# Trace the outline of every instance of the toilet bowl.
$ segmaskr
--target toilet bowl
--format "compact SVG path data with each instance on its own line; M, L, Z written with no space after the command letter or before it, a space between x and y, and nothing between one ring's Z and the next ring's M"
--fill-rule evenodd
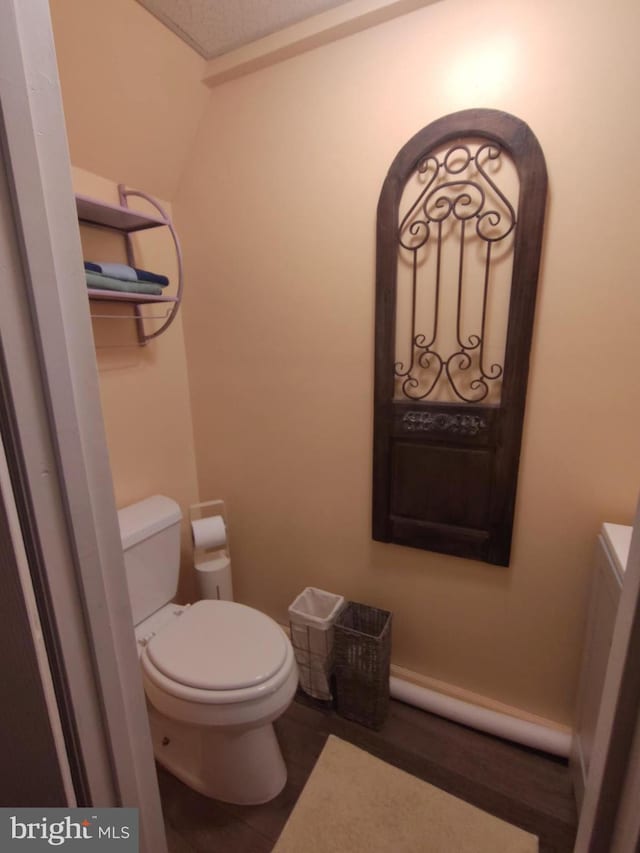
M251 607L230 601L203 600L186 607L167 601L167 592L176 593L171 571L165 562L175 559L175 585L177 581L179 549L179 509L171 499L155 496L118 512L137 641L155 756L159 763L190 787L209 797L237 804L259 804L274 798L286 784L287 772L272 724L290 705L297 687L298 675L291 642L274 620ZM162 581L164 591L159 595L156 584L149 595L144 592L153 577ZM162 605L151 611L143 603L152 598L155 606L162 600Z
M258 611L237 603L206 600L187 608L173 608L174 618L145 643L140 659L146 696L153 709L152 732L156 759L167 769L195 790L219 800L242 804L258 804L276 797L286 783L287 773L271 723L288 708L296 691L298 675L291 645L281 628L271 619Z

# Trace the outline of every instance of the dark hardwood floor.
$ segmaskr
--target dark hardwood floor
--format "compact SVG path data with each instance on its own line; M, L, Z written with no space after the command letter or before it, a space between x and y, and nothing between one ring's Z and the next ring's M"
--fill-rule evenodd
M571 853L576 831L576 811L567 762L464 727L392 700L388 719L380 733L370 730L350 721L300 695L275 726L290 774L285 789L276 799L265 805L245 807L219 803L193 792L160 767L158 772L170 853L267 853L271 851L329 735L333 734L402 769L492 814L539 836L541 853Z

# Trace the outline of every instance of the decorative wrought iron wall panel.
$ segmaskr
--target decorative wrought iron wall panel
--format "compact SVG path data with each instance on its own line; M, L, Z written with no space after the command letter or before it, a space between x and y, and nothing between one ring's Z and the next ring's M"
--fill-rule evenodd
M465 140L451 143L421 160L406 184L401 201L398 235L398 295L402 284L402 273L407 272L405 318L397 304L397 333L405 347L397 346L395 366L396 397L415 400L447 399L478 403L498 400L503 367L498 361L487 362L487 323L495 290L496 256L501 263L511 255L516 218L513 203L498 183L507 154L495 144L480 140L471 144ZM450 289L455 297L448 307L442 297ZM463 327L469 323L472 331Z
M385 181L378 206L373 538L481 559L501 565L508 565L546 191L546 170L540 146L527 125L511 115L491 110L469 110L437 120L415 136L398 154Z

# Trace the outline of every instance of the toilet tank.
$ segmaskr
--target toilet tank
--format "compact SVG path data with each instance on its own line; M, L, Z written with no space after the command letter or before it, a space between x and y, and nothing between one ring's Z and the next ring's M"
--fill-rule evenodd
M180 533L181 511L177 503L168 497L156 495L118 510L118 515L125 567L134 624L136 625L166 604L173 600L178 586L180 559Z

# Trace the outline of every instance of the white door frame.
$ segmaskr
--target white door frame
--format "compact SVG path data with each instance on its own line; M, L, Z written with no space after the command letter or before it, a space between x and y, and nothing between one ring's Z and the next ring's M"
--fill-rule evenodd
M166 853L166 843L142 685L136 651L100 403L98 381L71 178L71 172L48 4L46 0L0 0L0 167L5 169L11 198L2 198L5 215L0 221L0 279L2 283L2 309L0 313L0 420L10 474L44 629L49 632L48 650L62 717L67 721L67 745L79 800L97 806L134 806L140 808L141 852Z

